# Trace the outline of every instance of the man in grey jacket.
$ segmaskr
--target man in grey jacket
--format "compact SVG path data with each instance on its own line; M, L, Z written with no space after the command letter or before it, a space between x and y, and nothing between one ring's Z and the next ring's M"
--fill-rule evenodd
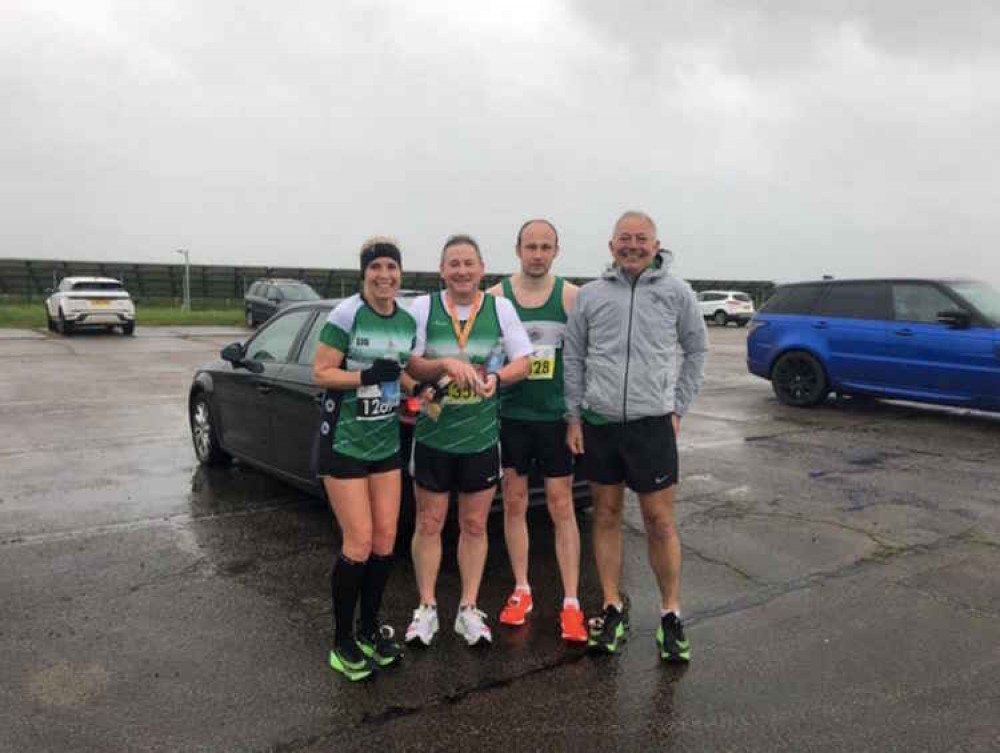
M628 606L619 589L622 561L624 485L637 492L647 532L649 558L661 593L661 624L655 637L663 660L688 662L691 650L680 619L679 594L681 547L674 520L673 503L678 474L676 439L681 420L703 382L708 335L695 294L686 282L668 273L671 252L660 249L655 223L644 212L628 211L617 220L609 247L615 264L601 278L582 286L566 327L563 354L568 446L575 455L583 455L583 470L591 483L594 507L593 546L604 599L603 615L592 622L588 646L613 654L618 652L628 629Z

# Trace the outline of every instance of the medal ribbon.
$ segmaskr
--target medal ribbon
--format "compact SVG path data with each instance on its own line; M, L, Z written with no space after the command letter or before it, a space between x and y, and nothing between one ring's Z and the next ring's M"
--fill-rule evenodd
M453 308L449 300L442 293L442 300L446 310L449 315L456 338L458 342L459 349L464 353L466 344L468 340L477 317L482 305L484 295L481 291L477 291L477 297L470 310L469 316L463 328L458 318L457 307Z

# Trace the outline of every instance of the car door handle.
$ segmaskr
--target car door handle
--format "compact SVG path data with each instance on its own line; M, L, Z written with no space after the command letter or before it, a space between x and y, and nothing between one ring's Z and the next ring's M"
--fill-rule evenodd
M816 329L824 329L828 327L827 322L823 321L813 322L812 327Z
M267 395L272 391L273 387L269 384L263 382L259 382L256 384L256 388L259 393L263 395Z
M904 329L895 330L894 333L895 335L903 337L909 337L914 334L913 330L909 328L902 328Z

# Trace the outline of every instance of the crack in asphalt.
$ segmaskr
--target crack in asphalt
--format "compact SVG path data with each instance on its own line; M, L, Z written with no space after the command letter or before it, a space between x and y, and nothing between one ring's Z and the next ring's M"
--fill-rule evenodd
M59 542L123 532L127 532L159 527L169 527L197 522L230 519L283 510L295 504L298 500L289 500L288 502L249 509L196 515L188 512L170 514L124 522L100 525L81 528L14 536L0 540L0 547L22 545L26 546Z
M757 585L766 586L770 582L762 580L743 570L737 566L720 559L714 558L706 555L690 545L684 545L683 549L685 555L691 554L700 560L704 562L721 566L735 573L744 579Z
M713 618L735 614L759 607L790 594L853 576L872 568L882 567L894 560L906 555L937 552L957 543L980 543L970 534L971 528L956 534L942 537L932 542L885 549L834 570L811 573L803 577L782 583L766 586L762 591L744 596L713 608L698 610L689 613L684 622L694 625Z

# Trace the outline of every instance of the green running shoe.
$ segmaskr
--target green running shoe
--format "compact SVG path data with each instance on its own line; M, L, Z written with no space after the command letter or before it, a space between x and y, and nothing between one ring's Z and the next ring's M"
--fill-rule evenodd
M351 641L338 644L329 652L329 660L330 666L353 682L365 679L372 675L373 669L370 663L357 643L351 639Z
M690 643L686 638L681 620L674 612L668 612L662 619L656 634L656 641L659 647L661 659L670 662L680 662L685 663L690 661Z
M370 634L359 633L358 644L365 656L372 660L379 667L388 667L403 658L403 649L394 638L394 629L388 625L382 625Z
M613 605L606 606L601 616L592 618L589 626L588 649L609 654L616 654L620 652L622 645L627 639L627 634L629 630L628 603L626 598L621 611Z

